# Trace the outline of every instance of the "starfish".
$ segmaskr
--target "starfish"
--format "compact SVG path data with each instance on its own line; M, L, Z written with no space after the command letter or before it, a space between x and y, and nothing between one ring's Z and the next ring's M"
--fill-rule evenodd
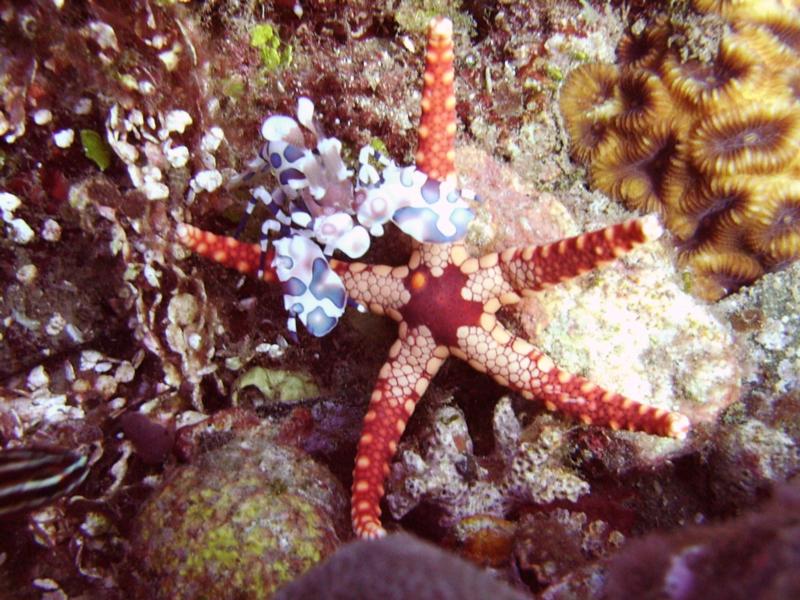
M398 322L398 338L379 372L358 444L353 477L351 505L353 530L361 539L384 536L380 506L389 465L409 419L434 376L448 357L458 358L529 400L540 399L548 410L562 412L586 423L683 439L691 426L686 416L642 404L559 369L545 352L505 328L497 318L498 311L540 290L596 268L661 235L662 227L652 215L545 245L513 248L472 258L461 242L442 244L415 242L407 264L399 266L375 265L331 259L330 266L340 276L351 299L376 314L385 315ZM448 19L433 19L429 34L416 167L436 180L455 178L454 158L456 121L454 89L452 26ZM178 241L199 254L246 273L274 282L275 276L271 269L259 270L264 264L271 264L271 255L263 262L261 247L180 224L177 230Z

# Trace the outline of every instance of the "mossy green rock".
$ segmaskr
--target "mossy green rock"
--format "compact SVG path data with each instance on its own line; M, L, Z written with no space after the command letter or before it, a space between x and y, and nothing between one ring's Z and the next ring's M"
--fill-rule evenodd
M277 588L300 575L336 549L346 528L347 502L344 491L328 470L297 450L277 443L260 427L253 432L201 457L195 464L176 468L143 507L137 518L133 546L140 567L142 591L147 597L209 599L269 598Z

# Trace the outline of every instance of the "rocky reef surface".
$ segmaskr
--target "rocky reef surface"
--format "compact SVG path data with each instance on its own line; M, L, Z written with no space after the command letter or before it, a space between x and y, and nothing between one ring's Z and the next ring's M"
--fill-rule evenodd
M324 589L332 564L349 565L348 581L374 582L382 563L399 555L410 572L417 542L401 534L362 561L364 542L350 547L347 498L360 427L374 381L395 336L391 322L350 310L330 336L290 341L279 290L191 256L174 241L176 222L232 234L249 197L228 185L258 152L261 122L271 114L294 114L298 96L312 98L323 130L339 139L351 168L367 142L402 164L413 163L426 28L431 15L444 14L453 19L456 47L457 165L462 183L484 198L467 240L474 253L554 240L622 220L635 214L589 186L585 170L573 160L558 101L564 78L583 63L616 62L618 41L668 21L671 47L685 50L684 60L714 62L724 27L729 27L728 2L610 2L323 1L107 2L96 0L0 1L0 265L0 448L52 446L86 455L88 475L80 487L49 505L0 519L0 596L13 599L126 598L134 585L143 597L191 597L199 587L224 586L221 597L266 597L329 555L334 558L296 582L299 589ZM627 597L663 589L668 597L708 597L709 572L725 577L726 587L787 596L797 592L796 484L789 483L800 469L800 264L788 263L716 303L697 297L694 274L677 260L676 240L668 236L608 267L537 295L500 319L547 351L561 365L609 388L690 417L693 433L683 442L577 424L524 400L455 360L446 364L408 425L387 484L384 521L388 529L427 538L454 583L468 577L501 597ZM391 230L371 247L367 262L402 264L410 252L407 238ZM800 31L796 3L775 0L747 23L789 10L784 32ZM468 558L505 586L500 588L448 554ZM399 595L427 585L410 577L392 583ZM258 212L242 236L258 239ZM779 557L768 570L758 560L767 554Z

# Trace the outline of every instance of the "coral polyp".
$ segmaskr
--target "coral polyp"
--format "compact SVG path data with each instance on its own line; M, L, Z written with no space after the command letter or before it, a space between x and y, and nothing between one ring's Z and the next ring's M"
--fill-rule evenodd
M670 114L672 103L660 78L651 72L644 70L626 70L619 79L619 88L621 104L621 108L614 121L619 131L628 132L642 131L658 119L662 119Z
M628 205L646 212L658 210L665 193L665 187L672 178L671 173L677 169L679 146L680 141L676 127L672 121L664 121L653 127L647 135L634 140L627 139L616 129L607 142L599 151L591 166L590 173L593 186L616 198L622 199Z
M573 153L578 160L586 161L595 157L601 144L609 137L612 118L619 113L621 108L617 86L620 72L615 65L601 64L582 65L572 73L573 84L561 94L560 105L562 113L572 117L567 119L567 125L570 136L573 141Z
M748 241L752 246L769 255L779 264L793 259L800 251L800 181L795 179L777 181L769 188L760 194L762 200L759 204L759 210L754 220L755 224L748 233Z
M768 15L782 7L780 0L693 0L693 4L698 11L704 13L709 12L719 14L727 18L742 17L756 17Z
M748 46L730 36L722 39L716 61L709 64L698 59L682 60L676 49L666 53L660 67L664 82L673 98L681 101L682 105L693 110L709 110L712 105L727 102L743 95L753 96L761 83L765 83L757 57Z
M561 110L572 142L573 157L588 165L591 185L636 210L659 211L676 238L682 262L695 270L696 291L713 300L748 284L763 273L800 257L800 225L797 214L798 156L800 146L800 16L779 2L695 1L696 10L715 13L730 21L712 61L692 55L678 41L680 34L667 18L657 18L639 34L628 33L618 45L618 65L583 65L570 74L562 90ZM608 113L610 105L615 113L603 122L592 115Z
M740 107L710 116L702 122L688 143L689 157L703 172L711 176L751 173L774 173L787 168L796 157L800 138L800 107L781 102Z
M617 49L617 55L618 63L624 68L636 69L641 68L648 69L653 67L661 61L664 51L667 46L667 31L665 27L653 27L645 29L640 35L628 35L621 40Z

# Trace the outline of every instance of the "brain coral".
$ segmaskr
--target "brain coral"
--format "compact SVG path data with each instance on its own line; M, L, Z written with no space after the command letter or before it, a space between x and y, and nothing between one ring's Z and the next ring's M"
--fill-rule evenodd
M677 239L682 263L690 266L696 274L697 293L714 300L800 257L800 11L796 3L779 0L694 0L696 10L716 13L728 22L714 61L683 57L680 48L669 42L675 32L666 17L657 19L637 35L628 33L618 45L618 65L586 64L572 71L561 92L560 106L572 144L572 156L589 167L591 185L637 210L659 211Z

